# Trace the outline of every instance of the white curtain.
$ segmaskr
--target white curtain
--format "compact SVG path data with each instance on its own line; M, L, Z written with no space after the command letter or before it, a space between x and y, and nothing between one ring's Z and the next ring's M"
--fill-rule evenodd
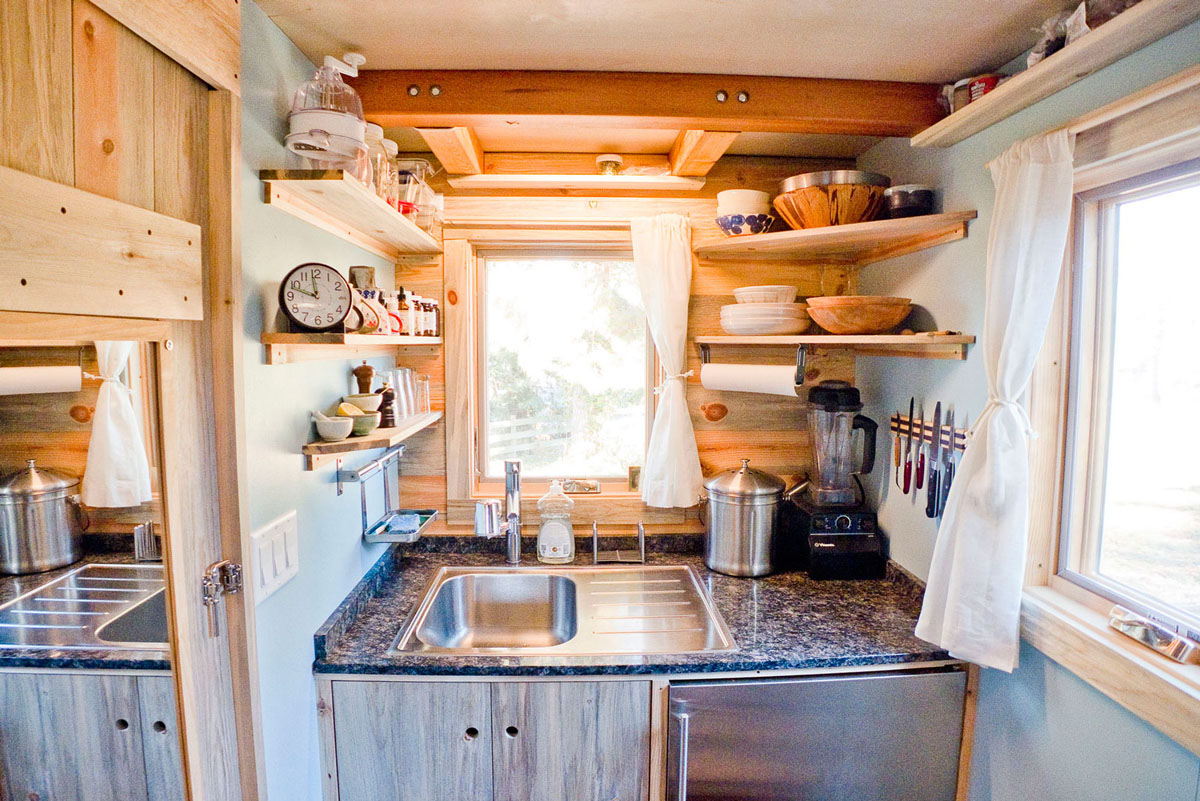
M988 239L985 319L981 342L987 376L988 402L979 417L948 498L937 541L916 635L948 650L954 657L1010 672L1017 666L1021 599L1027 549L1029 480L1028 457L1029 418L1021 402L1043 341L1062 266L1071 215L1073 187L1073 135L1063 130L1016 143L989 165L996 191L995 209Z
M641 476L642 500L653 507L690 507L696 504L703 481L693 428L685 397L686 334L692 263L689 220L685 215L663 214L650 218L631 219L634 260L649 327L666 377L655 391L660 397Z
M152 499L149 469L140 427L132 403L132 390L119 379L125 369L135 346L134 341L95 342L99 375L89 377L102 379L93 420L82 492L83 504L93 507L127 507L136 506Z

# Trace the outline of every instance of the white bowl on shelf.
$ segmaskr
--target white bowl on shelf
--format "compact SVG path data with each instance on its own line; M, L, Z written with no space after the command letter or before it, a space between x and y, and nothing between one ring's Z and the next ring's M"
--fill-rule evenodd
M767 315L799 316L806 314L807 304L787 302L773 303L741 303L724 305L721 309L721 314L743 317Z
M733 294L738 304L769 303L792 303L798 295L798 288L794 286L780 285L764 285L735 288Z
M722 319L721 327L727 334L738 336L793 335L804 333L812 324L808 317L758 321L728 320Z

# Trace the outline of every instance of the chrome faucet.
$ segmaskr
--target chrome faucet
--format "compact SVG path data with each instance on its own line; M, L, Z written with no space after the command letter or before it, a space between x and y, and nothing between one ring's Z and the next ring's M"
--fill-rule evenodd
M478 502L476 506L474 531L476 535L492 538L506 533L506 563L511 566L520 564L521 531L520 504L521 500L520 485L520 468L521 464L519 460L506 460L505 465L505 491L503 511L504 523L500 522L500 501L491 500Z

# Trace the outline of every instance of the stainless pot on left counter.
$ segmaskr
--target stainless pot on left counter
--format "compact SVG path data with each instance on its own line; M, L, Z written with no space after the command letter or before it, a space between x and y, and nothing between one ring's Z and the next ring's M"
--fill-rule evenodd
M82 533L88 526L88 520L79 498L79 478L36 466L34 460L28 460L26 468L0 478L0 575L21 575L40 572L68 565L83 558Z

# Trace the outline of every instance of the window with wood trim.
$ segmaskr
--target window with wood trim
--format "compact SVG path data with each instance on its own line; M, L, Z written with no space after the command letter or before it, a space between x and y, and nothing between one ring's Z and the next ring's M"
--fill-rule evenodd
M1200 320L1195 301L1200 289L1200 158L1090 189L1077 195L1071 290L1064 474L1057 575L1102 599L1121 604L1195 639L1200 631L1200 430L1193 419L1200 406L1200 362L1195 351L1200 339Z

